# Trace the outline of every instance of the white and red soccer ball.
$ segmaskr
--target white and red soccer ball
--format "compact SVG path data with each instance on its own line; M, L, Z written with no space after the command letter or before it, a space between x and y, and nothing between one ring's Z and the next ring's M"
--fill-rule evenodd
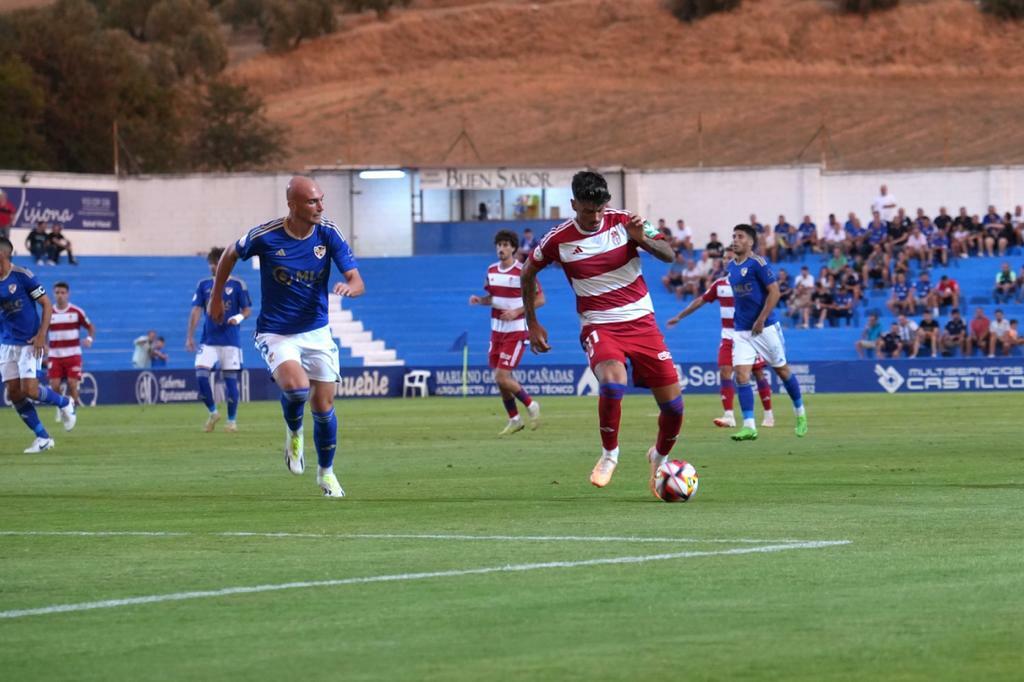
M699 476L694 467L684 460L667 460L658 467L655 476L655 494L665 502L684 502L688 500L697 492Z

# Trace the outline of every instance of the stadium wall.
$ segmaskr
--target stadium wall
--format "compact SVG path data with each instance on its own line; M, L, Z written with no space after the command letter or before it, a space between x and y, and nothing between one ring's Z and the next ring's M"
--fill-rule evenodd
M919 205L932 215L943 205L954 215L961 204L972 213L983 213L989 203L1004 211L1024 201L1024 167L1003 166L892 171L828 171L816 166L789 166L783 167L626 170L616 203L655 220L684 218L701 244L712 231L722 232L754 211L763 222L774 223L780 213L796 224L808 213L821 228L831 212L843 218L851 210L866 220L880 184L888 184L892 194L911 214ZM68 232L77 253L84 255L193 255L237 238L247 229L286 212L284 189L289 173L257 173L124 177L12 171L0 171L0 186L12 193L23 187L113 191L119 194L119 231L79 230ZM360 256L414 256L413 212L422 214L416 171L396 179L363 179L355 169L327 169L314 171L326 193L327 214L341 226ZM470 233L462 251L490 253L492 228ZM12 238L20 248L28 229L13 229ZM490 221L494 228L519 225L509 221Z

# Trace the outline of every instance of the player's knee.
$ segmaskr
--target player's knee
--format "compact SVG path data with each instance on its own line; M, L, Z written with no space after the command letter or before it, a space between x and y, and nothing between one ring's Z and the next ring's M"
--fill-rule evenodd
M681 417L684 413L684 403L682 395L680 395L671 400L659 403L660 412L665 415L671 415Z
M308 401L310 392L309 388L298 388L292 389L283 390L282 393L286 400L293 403L304 403Z

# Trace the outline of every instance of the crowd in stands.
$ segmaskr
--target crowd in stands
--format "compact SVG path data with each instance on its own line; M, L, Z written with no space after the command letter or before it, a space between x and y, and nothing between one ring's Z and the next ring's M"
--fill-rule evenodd
M56 223L49 226L43 221L39 221L26 237L25 245L31 256L35 260L37 265L59 265L62 253L66 253L69 265L78 265L72 250L72 244L63 233L63 225Z

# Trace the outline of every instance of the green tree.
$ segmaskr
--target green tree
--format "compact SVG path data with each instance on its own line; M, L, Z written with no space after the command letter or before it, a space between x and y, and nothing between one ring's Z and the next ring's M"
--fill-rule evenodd
M841 0L840 5L840 11L847 13L859 13L865 16L875 11L891 9L899 5L899 0Z
M1024 19L1024 0L981 0L981 6L982 10L1004 20L1019 20Z
M278 51L293 49L299 45L302 40L332 33L338 27L334 12L334 4L332 0L264 0L259 22L262 34L262 42L268 49Z
M150 10L160 0L107 0L102 3L95 3L102 14L105 22L108 26L124 30L131 36L137 40L146 40L146 23Z
M673 15L682 21L691 22L714 13L732 10L740 6L740 0L669 0L669 8Z
M201 128L191 149L194 166L207 170L231 171L263 165L281 156L283 136L282 129L268 122L263 114L261 101L243 85L237 85L222 81L210 81L198 111L198 124Z
M40 169L50 167L52 160L45 136L41 134L46 101L46 92L37 81L33 70L16 56L11 55L0 61L0 91L5 95L0 100L0 121L5 121L0 127L0 167L9 168Z

